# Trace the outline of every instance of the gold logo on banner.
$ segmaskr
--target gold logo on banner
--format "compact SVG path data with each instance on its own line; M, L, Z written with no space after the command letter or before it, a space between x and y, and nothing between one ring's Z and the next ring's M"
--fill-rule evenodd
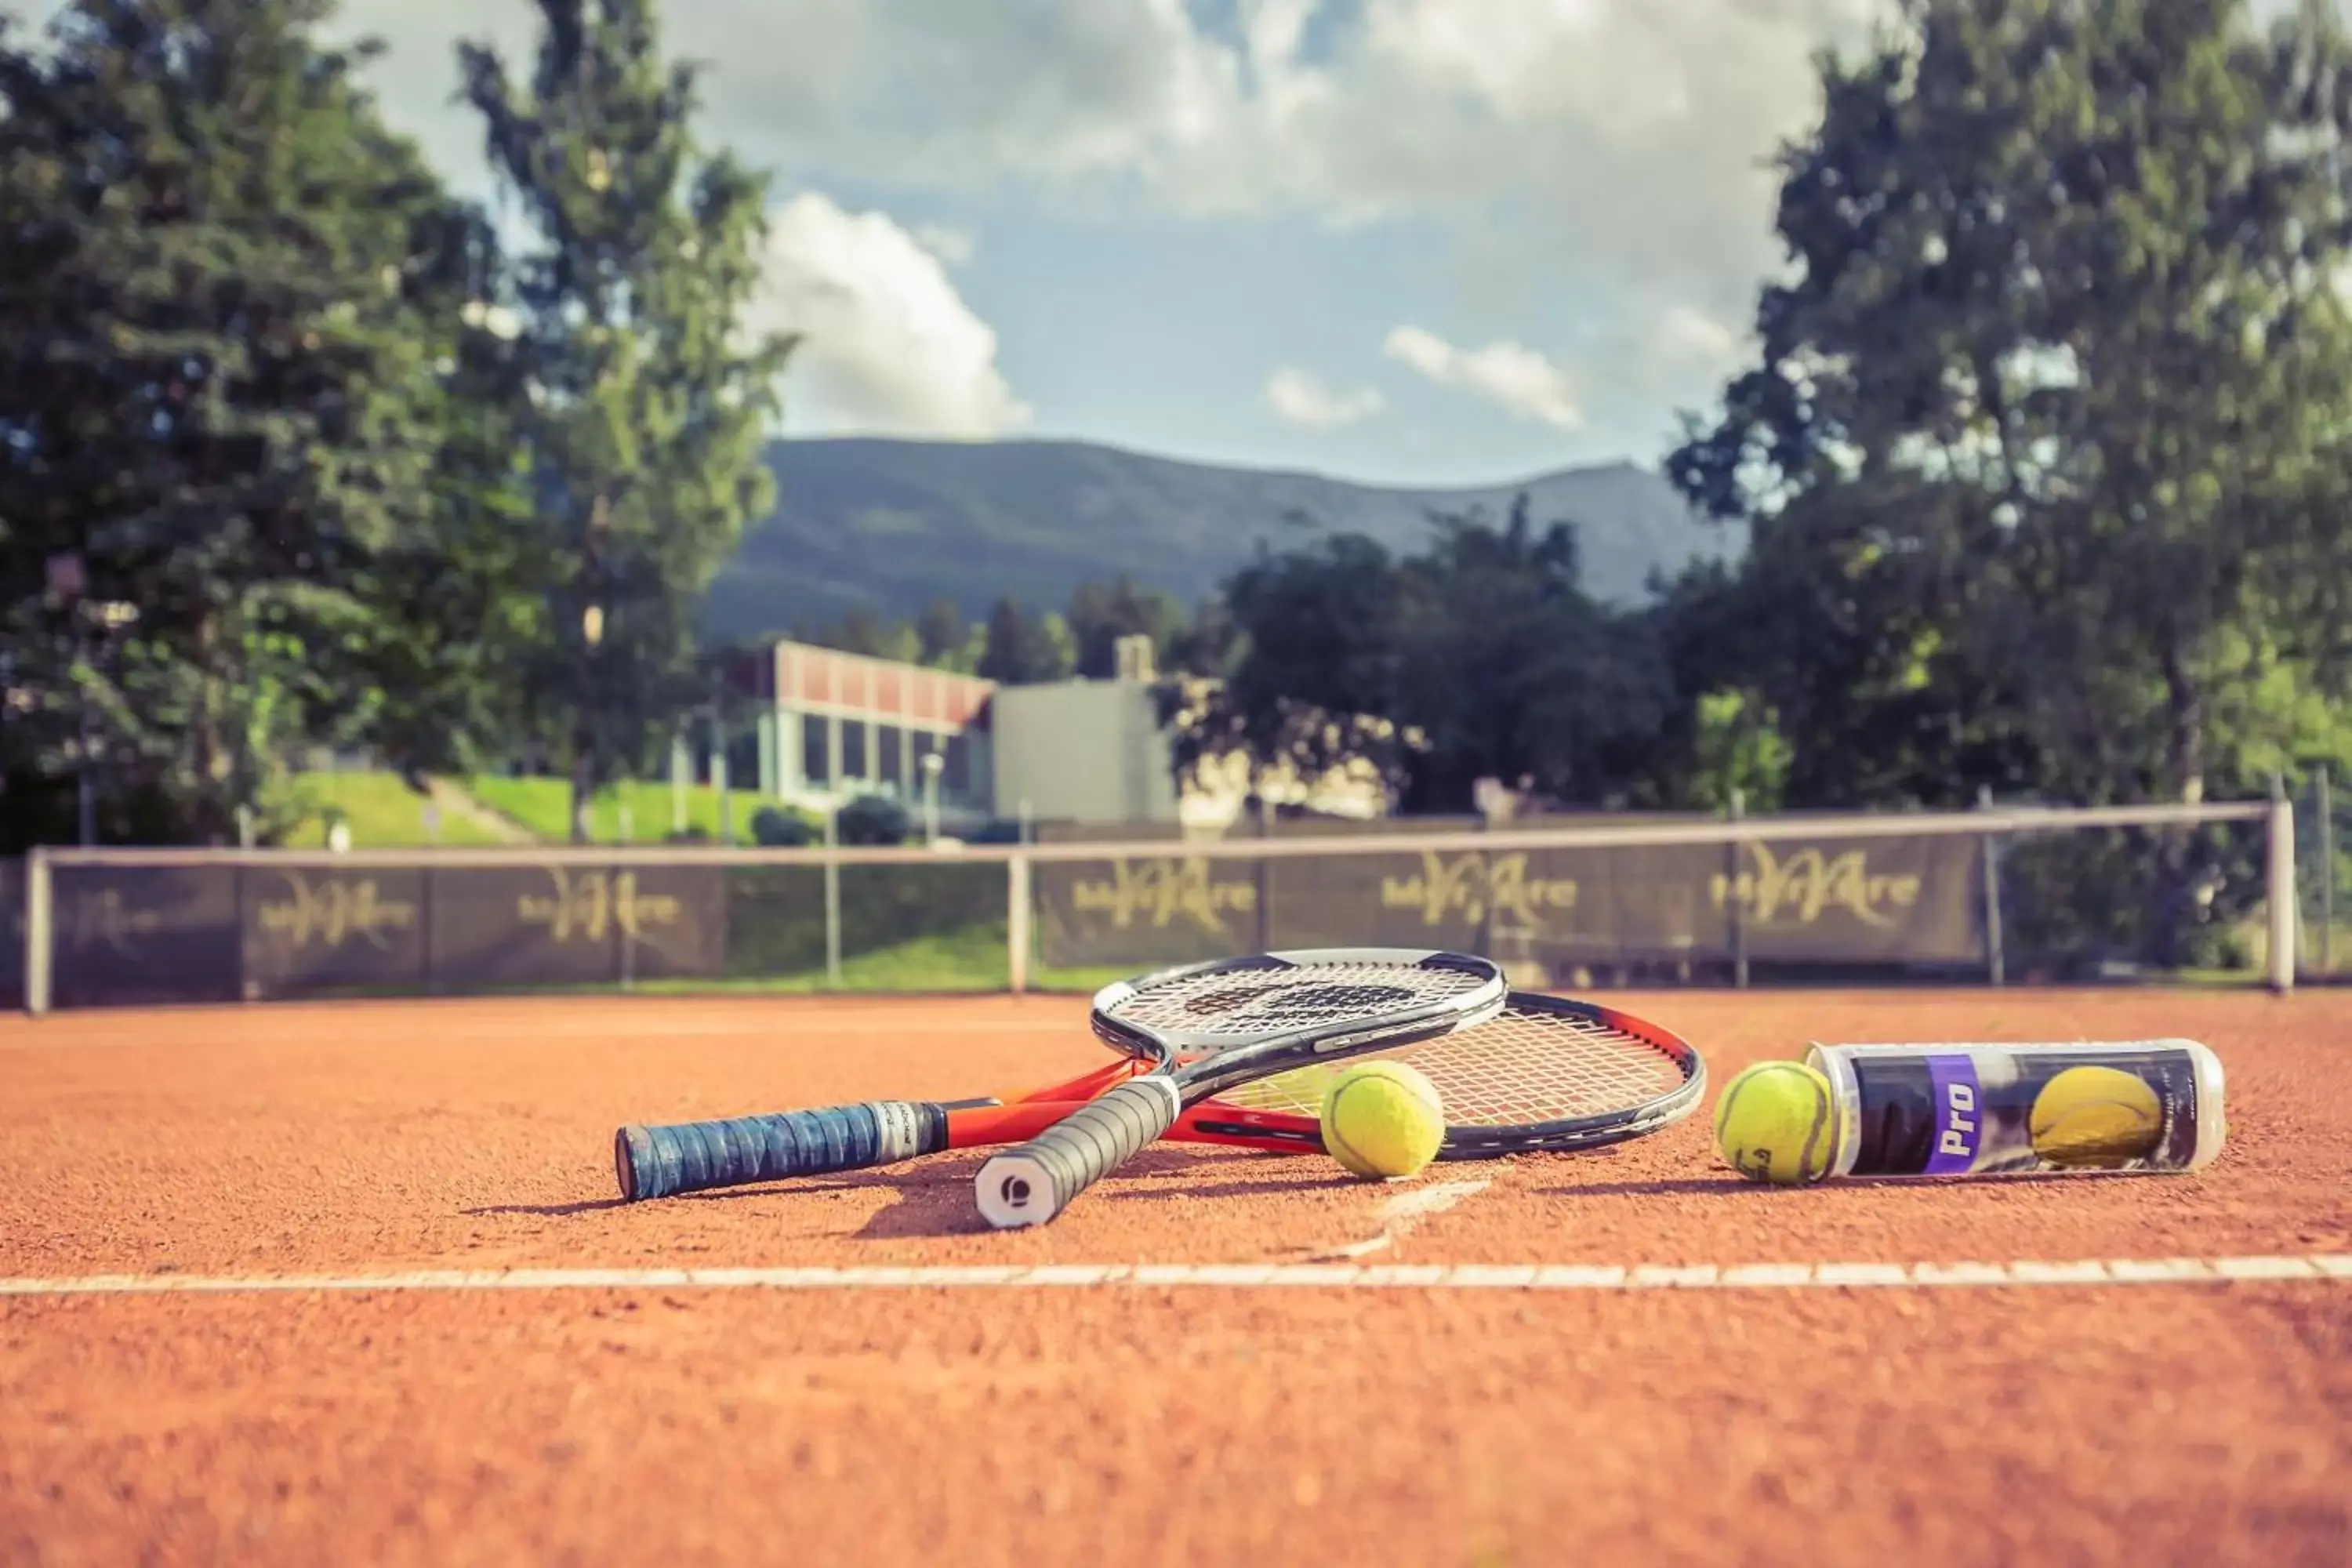
M1470 851L1447 859L1434 852L1422 851L1423 871L1402 878L1383 876L1381 882L1381 908L1388 910L1418 910L1425 925L1439 926L1451 915L1475 926L1490 912L1515 920L1522 928L1541 929L1548 912L1571 910L1577 904L1580 885L1573 879L1530 877L1525 852L1490 856Z
M1156 928L1164 928L1182 918L1214 934L1225 931L1227 913L1252 913L1255 909L1256 890L1253 880L1215 879L1205 858L1169 858L1142 862L1113 860L1108 879L1079 878L1073 882L1072 908L1081 913L1108 914L1114 929L1126 929L1141 918Z
M573 875L558 867L545 869L554 887L551 895L523 894L518 899L518 918L527 924L544 925L551 940L560 944L576 938L587 942L601 941L616 927L632 941L642 941L651 929L676 924L683 913L682 900L673 896L640 893L636 873L593 871Z
M138 939L152 935L163 930L166 921L161 910L131 904L118 889L107 888L93 893L83 893L70 900L70 919L64 923L67 942L75 947L107 946L127 956L137 956Z
M1739 873L1736 884L1720 873L1712 878L1713 902L1719 908L1732 896L1754 920L1766 924L1783 915L1799 924L1813 924L1828 910L1842 910L1864 924L1885 928L1895 924L1895 910L1908 910L1917 902L1922 879L1915 875L1873 875L1868 870L1865 853L1858 848L1826 857L1818 848L1807 847L1780 859L1768 844L1751 842L1745 847L1756 868Z
M381 950L389 950L392 935L415 929L420 910L417 901L384 896L374 878L335 878L315 884L294 873L281 873L289 896L262 902L257 915L263 932L283 939L292 951L302 952L314 942L330 949L341 947L347 939L360 940Z

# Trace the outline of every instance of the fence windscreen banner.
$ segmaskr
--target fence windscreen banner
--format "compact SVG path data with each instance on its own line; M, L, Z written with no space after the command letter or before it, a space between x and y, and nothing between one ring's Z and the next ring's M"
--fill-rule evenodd
M717 864L620 868L553 864L514 868L153 867L57 868L51 873L56 914L53 1001L61 1006L425 991L468 992L610 985L631 981L717 977L726 972L728 910L726 874Z
M1760 963L1930 966L1982 961L1982 849L1972 837L1841 839L1826 832L1821 839L1763 843L1489 851L1457 846L1297 858L1213 859L1192 853L1171 833L1165 854L1038 867L1042 959L1054 966L1151 965L1270 948L1362 944L1441 946L1553 963L1723 962L1740 952Z
M52 868L52 1001L59 1006L232 1000L243 996L241 884L244 874L233 866Z
M1368 944L1449 947L1560 968L1720 963L1738 954L1763 964L1938 969L1984 960L1982 844L1971 835L1841 838L1833 821L1789 842L1528 849L1481 849L1470 821L1271 824L1265 836L1297 841L1343 832L1398 837L1393 850L1211 859L1203 842L1247 840L1258 828L1196 834L1122 826L1043 831L1045 842L1145 845L1146 853L1034 866L1037 956L1049 969L1126 971L1274 948ZM643 982L770 978L824 966L828 898L816 866L747 867L719 855L663 864L620 867L563 857L519 865L253 863L52 867L53 1004L66 1006L358 994L604 989ZM1003 952L1003 868L944 860L935 865L845 868L836 907L844 960L924 939ZM22 1005L25 896L22 866L0 863L0 996Z

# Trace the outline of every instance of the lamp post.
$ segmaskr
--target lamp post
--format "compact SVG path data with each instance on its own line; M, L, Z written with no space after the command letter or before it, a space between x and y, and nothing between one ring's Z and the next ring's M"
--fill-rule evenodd
M924 776L924 802L926 845L935 845L939 836L939 782L944 764L944 759L937 750L925 752L919 763Z
M604 630L604 612L600 605L591 602L582 612L582 629L584 649L589 700L583 701L581 713L583 751L593 748L597 729L593 694L598 680L601 647ZM593 783L593 772L583 767L586 755L574 760L572 837L581 844L593 842L593 805L590 792Z

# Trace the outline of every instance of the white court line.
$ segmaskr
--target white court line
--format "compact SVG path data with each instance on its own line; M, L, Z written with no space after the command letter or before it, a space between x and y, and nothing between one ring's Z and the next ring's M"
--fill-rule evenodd
M47 1298L100 1295L594 1289L1076 1289L1104 1288L1516 1289L1586 1291L1898 1289L2097 1288L2263 1283L2352 1284L2352 1254L2092 1260L1699 1265L1358 1265L1354 1264L919 1266L577 1269L427 1270L367 1275L229 1276L123 1275L0 1279L0 1296Z

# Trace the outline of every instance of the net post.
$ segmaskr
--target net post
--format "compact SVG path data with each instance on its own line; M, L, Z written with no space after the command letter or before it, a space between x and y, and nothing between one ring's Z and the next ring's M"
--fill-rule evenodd
M841 987L841 933L838 843L838 799L829 805L825 823L825 856L823 871L824 889L824 921L827 987L837 990Z
M1736 988L1746 989L1749 984L1749 963L1745 919L1738 889L1740 863L1740 841L1735 837L1727 840L1726 846L1727 872L1728 879L1728 909ZM1730 791L1727 814L1729 821L1736 825L1745 818L1744 790L1735 787Z
M1988 983L1995 988L2005 986L2005 954L2002 931L1998 835L1989 831L1981 836L1984 889L1983 915L1986 937ZM1978 809L1988 814L1994 809L1990 785L1981 784L1978 793Z
M2284 995L2294 988L2296 963L2296 904L2294 829L2293 802L2282 791L2273 795L2268 813L2269 985L2274 993Z
M618 987L625 993L635 991L635 921L634 908L636 880L634 869L615 864L605 869L614 943L614 963Z
M26 861L26 918L24 938L24 985L26 1012L32 1016L45 1016L51 1008L54 942L54 904L53 878L46 847L37 845L31 847Z
M2324 762L2317 766L2315 775L2315 825L2318 854L2321 924L2319 938L2318 969L2321 976L2333 976L2332 939L2334 918L2335 851L2332 813L2330 769Z
M1016 996L1028 990L1031 942L1031 861L1025 854L1015 854L1007 859L1007 933L1008 990Z

